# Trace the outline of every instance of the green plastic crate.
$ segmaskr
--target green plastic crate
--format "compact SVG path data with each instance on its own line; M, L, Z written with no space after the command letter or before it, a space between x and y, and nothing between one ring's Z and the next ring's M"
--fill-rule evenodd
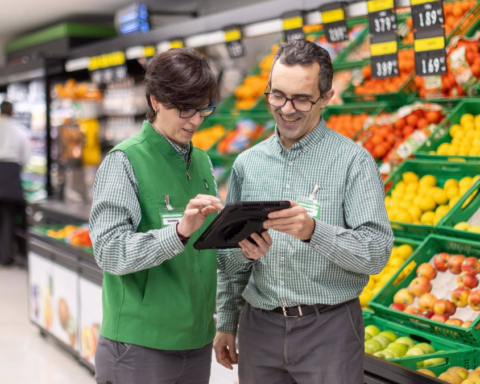
M91 247L85 247L77 245L72 245L65 239L59 239L51 237L47 235L47 231L52 230L53 230L57 231L66 227L68 225L60 224L55 224L53 225L37 226L33 226L31 229L32 232L41 235L55 240L62 243L67 244L73 247L81 249L92 254L93 254L93 248ZM84 223L78 223L76 224L70 224L80 227L78 226L83 226L86 224Z
M457 326L449 325L388 308L393 302L393 297L400 289L408 287L410 283L416 276L416 268L413 268L411 272L399 283L395 287L393 284L394 279L402 272L398 271L379 293L372 298L370 305L374 310L377 315L397 323L423 330L431 334L440 336L453 341L477 347L480 342L480 317L476 318L468 329ZM480 242L476 242L447 237L439 235L431 235L423 242L406 262L407 263L414 262L416 266L429 261L438 253L445 252L453 254L463 254L480 258Z
M471 232L453 229L455 225L461 222L467 222L476 212L480 210L480 180L478 180L473 187L473 194L465 194L459 201L455 208L449 211L445 217L438 223L438 231L442 234L458 238L467 238L476 241L480 241L480 234ZM473 196L472 200L469 199ZM467 200L471 200L468 203Z
M396 184L402 180L403 173L408 172L414 172L420 177L427 175L434 175L437 179L437 186L442 187L449 178L460 180L464 177L468 176L473 177L480 174L480 163L470 162L429 161L427 160L406 160L397 170L393 172L385 182L387 196L389 196ZM391 222L395 236L404 237L410 237L422 240L428 235L435 232L436 227L428 225L418 225L395 222ZM473 191L473 187L465 194L470 195ZM460 203L458 201L457 204L454 208Z
M456 36L460 36L465 35L466 37L468 33L472 33L472 29L475 25L476 21L478 21L477 17L480 12L480 3L478 0L475 5L466 13L462 19L452 31L447 38L447 44L451 39ZM448 1L451 2L456 2L454 1Z
M480 161L480 156L443 155L435 155L428 153L431 151L436 151L441 144L451 142L452 138L449 133L449 129L452 125L460 123L460 119L464 114L469 113L476 115L480 115L480 98L469 98L462 101L455 107L445 119L430 136L423 145L419 147L415 153L415 157L421 159L442 160L457 159L461 159L475 161Z
M422 368L426 368L437 374L445 371L449 368L455 366L461 366L469 369L473 369L480 365L480 351L468 346L463 345L440 337L429 334L420 330L416 329L380 318L376 315L364 318L364 326L375 325L382 331L389 331L393 332L399 337L408 337L417 343L427 343L433 346L437 352L432 354L408 357L386 359L389 361L414 370ZM422 362L435 358L442 358L446 360L442 363L436 365L424 367Z

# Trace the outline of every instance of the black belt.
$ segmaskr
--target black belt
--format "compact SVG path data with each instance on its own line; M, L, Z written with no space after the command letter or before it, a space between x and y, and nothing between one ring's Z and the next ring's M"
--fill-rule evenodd
M300 317L309 315L315 313L317 309L318 311L322 311L331 307L335 307L337 305L317 304L313 305L302 305L291 307L278 307L270 311L282 314L286 317Z

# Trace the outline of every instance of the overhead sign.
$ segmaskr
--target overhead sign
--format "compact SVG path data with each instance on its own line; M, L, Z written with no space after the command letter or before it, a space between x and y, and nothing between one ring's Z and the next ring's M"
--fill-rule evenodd
M371 56L372 74L372 78L385 78L394 77L399 75L398 62L398 51L397 36L394 32L380 36L373 36L371 40L370 51Z
M303 12L299 11L291 11L293 12L288 12L283 15L283 20L284 40L287 42L300 39L304 39L303 24L304 26Z
M128 70L127 70L125 54L121 51L118 51L107 54L91 57L89 61L88 69L91 73L92 81L97 84L114 82L115 81L124 81L128 76Z
M423 76L439 75L447 73L446 60L446 44L444 30L440 29L438 30L432 30L415 33L414 45L415 59L415 69L416 75Z
M441 0L411 0L412 10L412 20L414 29L418 32L424 30L437 29L441 28L445 24L445 20L443 8L443 4Z
M229 54L230 58L237 58L245 56L245 48L243 43L242 34L240 27L233 26L225 28L225 38L226 44Z
M397 25L395 13L394 8L394 0L371 0L367 1L367 5L368 15L370 27L370 33L374 35L382 34L384 33L393 32L397 30Z
M345 4L341 2L337 2L333 3L330 3L320 6L320 10L324 27L325 35L329 43L335 43L349 40L346 22L345 17Z
M150 30L150 26L148 9L146 5L137 3L124 8L116 12L115 17L115 24L117 31L121 34L146 33Z

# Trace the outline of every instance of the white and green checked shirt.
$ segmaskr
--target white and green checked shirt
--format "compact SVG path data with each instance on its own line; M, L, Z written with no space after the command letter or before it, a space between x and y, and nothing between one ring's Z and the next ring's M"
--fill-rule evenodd
M280 200L307 201L315 186L319 187L315 197L321 207L320 215L311 241L306 243L287 235L274 231L269 231L273 239L273 244L269 252L258 261L252 262L245 258L240 249L219 251L218 256L219 277L217 303L217 329L224 332L236 333L239 315L246 299L253 307L269 310L282 306L325 304L337 304L358 297L368 280L368 275L379 273L387 262L393 245L393 233L385 210L383 182L373 158L362 148L349 139L327 128L322 118L319 125L307 136L286 151L277 135L240 154L233 166L229 188L227 202L242 201Z
M132 166L126 154L120 151L115 151L106 156L97 173L94 185L94 195L90 219L90 235L93 243L94 255L99 266L106 272L117 275L122 275L135 272L156 266L182 252L184 247L176 232L176 225L143 233L137 233L136 231L141 220L141 211L138 199L139 192L137 180ZM183 147L177 145L157 131L163 137L168 141L182 158L188 163L190 152L190 144Z

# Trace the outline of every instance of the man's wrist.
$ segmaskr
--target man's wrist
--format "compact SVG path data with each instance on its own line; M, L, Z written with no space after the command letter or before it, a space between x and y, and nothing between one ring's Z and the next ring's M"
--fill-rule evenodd
M186 245L190 237L185 236L180 233L178 228L179 224L180 223L177 223L176 228L176 232L178 237L183 244Z
M315 219L312 218L313 224L313 228L311 232L309 237L303 240L302 241L306 243L309 243L311 240L315 232L316 227L316 223Z

